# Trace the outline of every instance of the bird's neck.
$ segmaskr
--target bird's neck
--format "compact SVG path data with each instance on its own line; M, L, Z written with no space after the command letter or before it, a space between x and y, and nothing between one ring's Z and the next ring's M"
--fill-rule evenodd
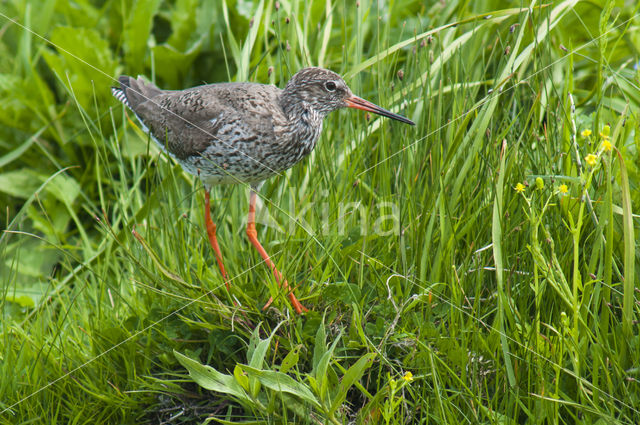
M307 102L301 99L294 94L288 97L286 89L280 99L280 104L288 119L288 124L289 142L298 147L296 154L296 162L308 154L313 150L321 132L323 120L326 114L317 111Z
M297 93L289 91L287 86L282 93L280 100L280 104L287 117L292 125L298 125L302 124L314 128L321 128L323 120L327 114L314 108L312 104L299 97Z

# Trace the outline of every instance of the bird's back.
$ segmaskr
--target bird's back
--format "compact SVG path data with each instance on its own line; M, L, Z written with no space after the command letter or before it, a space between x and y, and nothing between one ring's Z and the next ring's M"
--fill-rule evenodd
M223 83L199 86L179 91L161 90L152 84L123 75L119 79L120 87L113 87L113 95L132 110L159 146L180 162L186 170L201 177L207 184L248 182L261 181L291 166L301 158L294 158L289 150L293 140L289 121L280 104L281 90L273 86L251 83Z

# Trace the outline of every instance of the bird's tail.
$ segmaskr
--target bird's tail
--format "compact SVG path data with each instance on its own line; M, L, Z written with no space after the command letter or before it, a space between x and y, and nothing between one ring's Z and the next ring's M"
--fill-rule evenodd
M147 83L139 76L137 80L129 76L123 75L118 78L119 87L111 87L112 95L118 100L131 109L135 111L137 106L142 103L153 98L163 91L151 83Z

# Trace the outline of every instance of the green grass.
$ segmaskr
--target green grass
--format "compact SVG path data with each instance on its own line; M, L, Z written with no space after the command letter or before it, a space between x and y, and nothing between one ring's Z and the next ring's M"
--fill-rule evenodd
M417 2L261 1L133 0L96 2L43 0L0 4L0 217L4 231L0 236L0 423L199 423L206 422L375 424L444 423L636 424L640 422L639 236L639 7L630 2ZM118 74L144 75L170 90L232 79L284 85L292 74L306 65L324 66L344 75L353 92L416 121L414 128L349 110L330 115L314 154L261 188L258 232L261 240L310 312L298 318L269 271L245 237L248 187L215 187L212 212L232 287L227 293L204 229L202 185L150 144L109 90ZM261 311L269 296L275 297L273 308Z

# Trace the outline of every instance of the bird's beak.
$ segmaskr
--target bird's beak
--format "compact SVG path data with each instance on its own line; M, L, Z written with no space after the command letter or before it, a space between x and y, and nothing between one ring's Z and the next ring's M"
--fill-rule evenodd
M399 121L411 125L415 125L414 122L400 115L391 112L355 95L351 95L350 97L345 100L347 107L352 108L359 109L367 111Z

